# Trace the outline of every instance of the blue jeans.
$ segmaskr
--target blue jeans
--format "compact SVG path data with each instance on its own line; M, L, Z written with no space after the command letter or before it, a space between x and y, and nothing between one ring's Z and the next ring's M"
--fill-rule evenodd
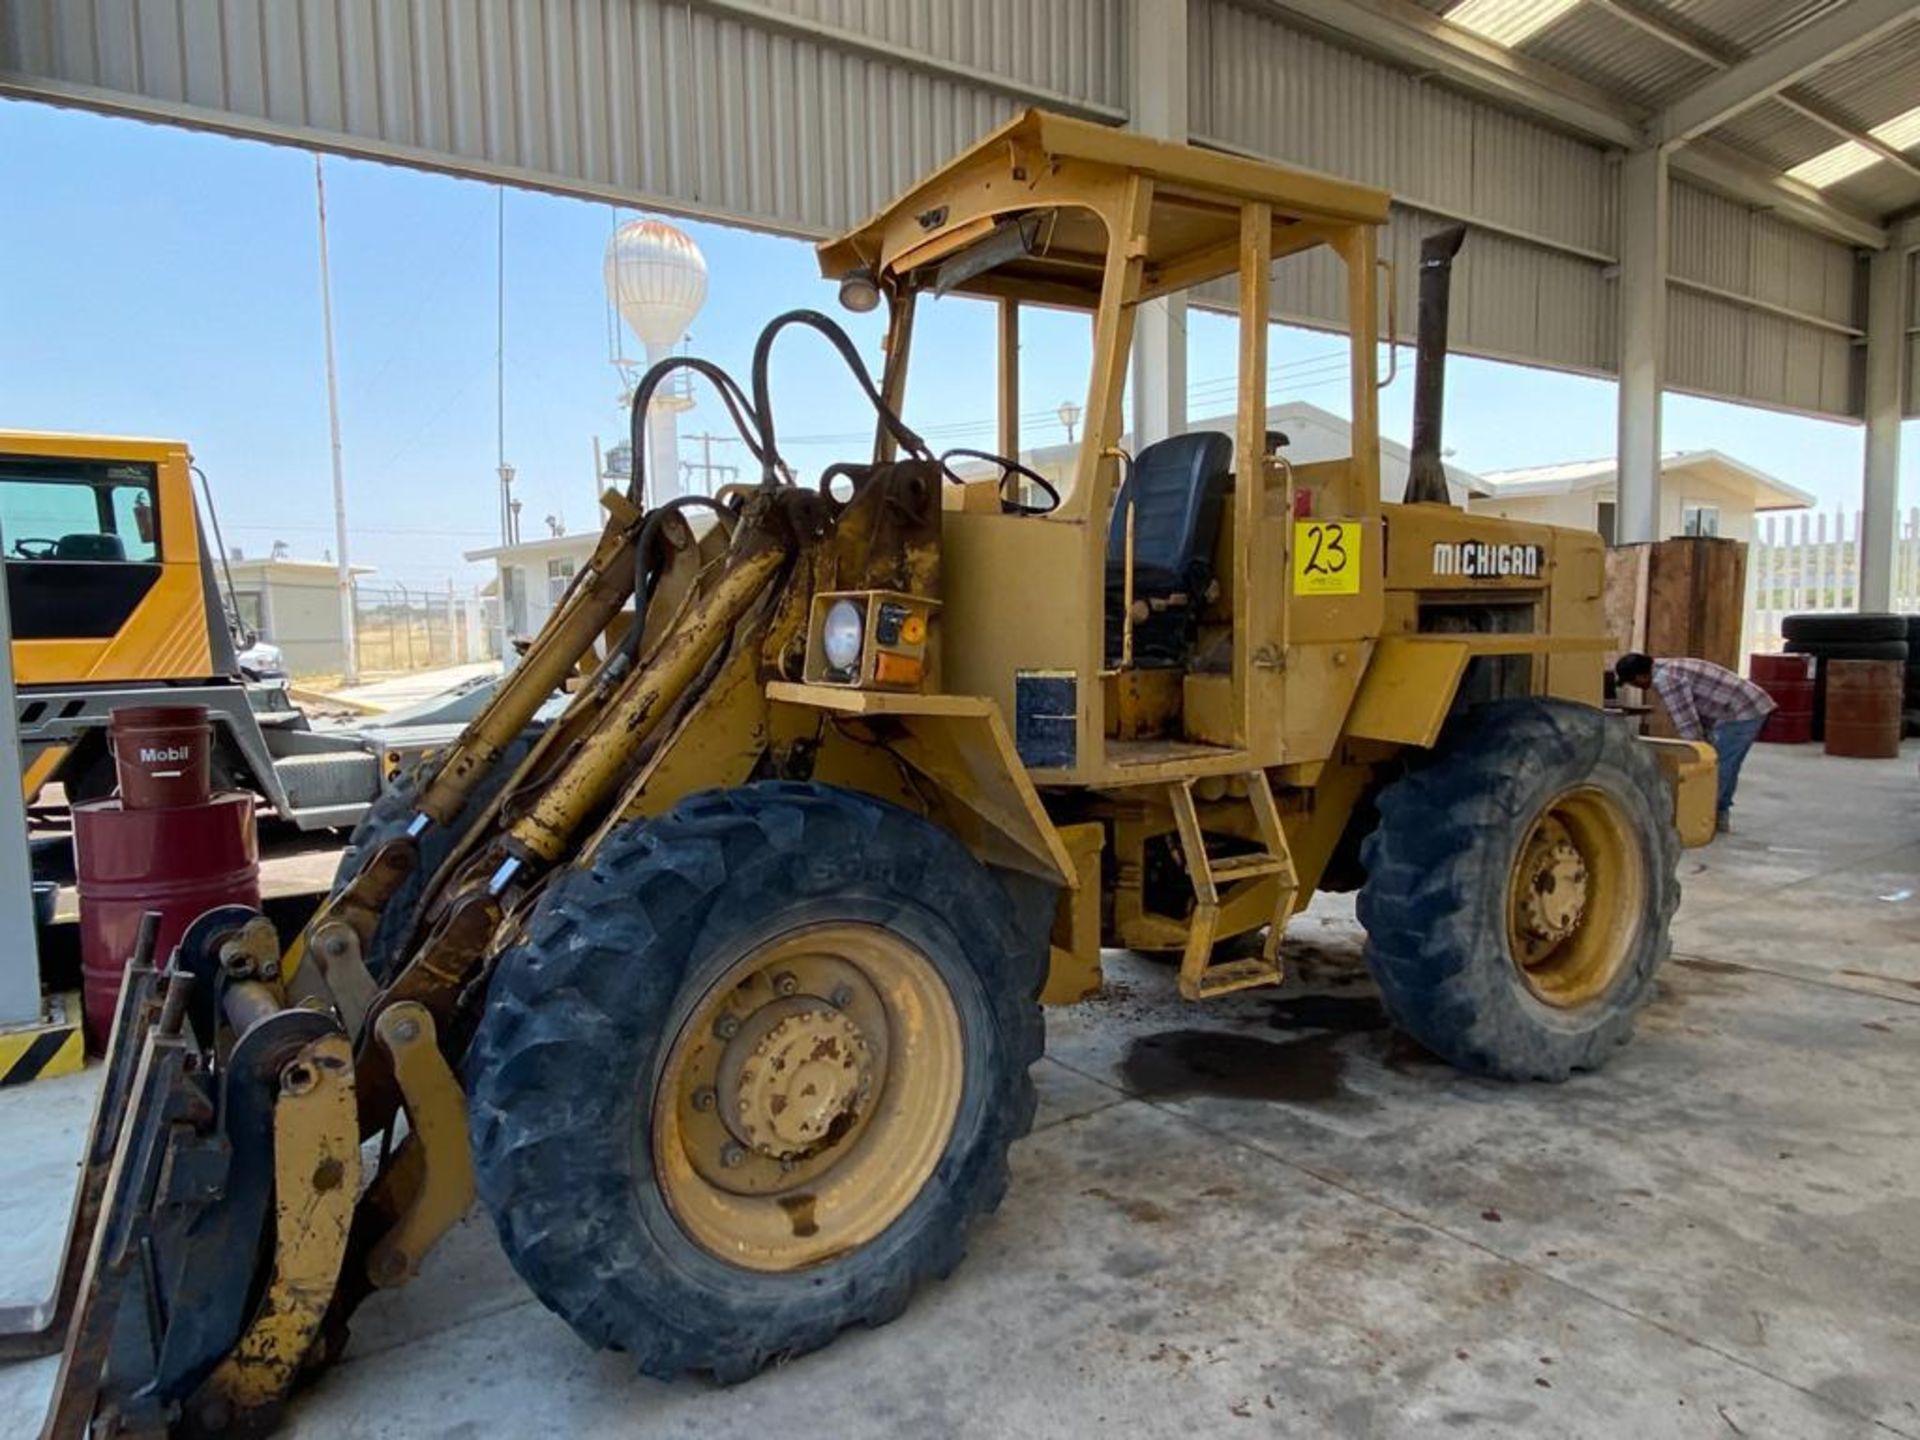
M1718 789L1717 810L1722 818L1729 813L1742 764L1764 723L1765 716L1747 719L1727 721L1713 728L1708 737L1717 754Z

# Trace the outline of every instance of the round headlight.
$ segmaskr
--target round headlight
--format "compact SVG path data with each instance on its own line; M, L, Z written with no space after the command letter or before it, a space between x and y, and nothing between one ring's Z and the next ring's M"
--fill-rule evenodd
M849 671L856 667L861 655L864 621L861 607L851 600L841 599L830 607L823 622L821 639L823 652L829 665L836 671Z
M840 303L847 309L855 313L868 313L877 308L881 297L873 272L868 267L858 267L843 279L839 288Z

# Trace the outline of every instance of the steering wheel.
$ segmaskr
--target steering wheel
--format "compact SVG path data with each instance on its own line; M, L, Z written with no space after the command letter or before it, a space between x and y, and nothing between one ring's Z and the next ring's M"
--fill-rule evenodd
M34 537L23 537L13 542L12 549L20 557L31 560L43 560L53 558L57 552L58 542L54 539Z
M939 461L942 471L949 480L957 484L967 483L948 463L951 457L978 459L999 467L1002 472L999 487L1003 514L1044 515L1058 508L1061 498L1057 488L1045 477L1020 462L989 452L967 448L954 448L940 454ZM1039 487L1047 495L1048 503L1042 506L1024 505L1007 497L1006 486L1016 477L1026 479Z

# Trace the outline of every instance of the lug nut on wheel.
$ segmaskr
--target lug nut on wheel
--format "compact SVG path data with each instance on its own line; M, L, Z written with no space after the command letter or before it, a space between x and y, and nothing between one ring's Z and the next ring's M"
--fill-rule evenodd
M730 1013L724 1013L717 1017L714 1023L714 1032L719 1039L730 1040L738 1033L740 1026L739 1019Z
M787 997L796 993L798 986L796 979L791 972L782 971L773 977L773 988L778 996Z
M738 1167L745 1159L745 1151L738 1143L729 1142L721 1148L719 1159L722 1166L729 1169Z
M691 1100L692 1105L697 1111L706 1112L711 1111L716 1103L716 1091L711 1087L702 1087L694 1091Z
M835 987L829 997L830 1003L837 1009L846 1009L851 1003L853 999L853 993L850 986L844 983Z

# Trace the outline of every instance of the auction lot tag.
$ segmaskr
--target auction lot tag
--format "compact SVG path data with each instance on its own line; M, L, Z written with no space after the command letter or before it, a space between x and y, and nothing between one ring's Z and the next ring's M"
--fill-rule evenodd
M1294 593L1298 595L1346 595L1360 593L1362 524L1357 521L1297 520L1295 524L1293 578Z

